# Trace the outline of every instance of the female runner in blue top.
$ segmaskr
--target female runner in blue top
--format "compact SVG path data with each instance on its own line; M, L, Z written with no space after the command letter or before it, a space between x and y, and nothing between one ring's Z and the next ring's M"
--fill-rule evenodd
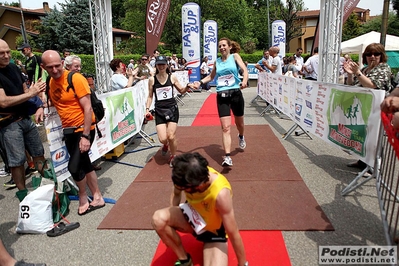
M244 99L241 90L247 87L248 75L247 69L241 57L238 53L241 50L239 44L226 38L221 38L218 45L221 57L217 59L210 75L207 76L198 82L194 82L194 86L198 89L203 84L212 81L216 76L217 88L216 86L218 112L222 128L222 138L225 155L222 165L225 166L232 166L233 164L230 156L231 150L231 119L230 110L232 111L235 118L235 122L238 130L239 147L243 150L247 146L244 137ZM239 69L243 70L243 78L242 83L239 77Z

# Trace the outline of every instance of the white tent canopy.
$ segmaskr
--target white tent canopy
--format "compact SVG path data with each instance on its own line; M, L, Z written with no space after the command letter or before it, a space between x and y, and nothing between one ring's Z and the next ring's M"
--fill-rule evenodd
M378 32L372 31L368 33L354 38L343 42L341 43L341 47L342 53L347 53L362 54L365 49L369 44L374 43L380 43L380 35L382 35ZM395 51L399 50L399 37L398 37L386 34L385 50L388 51Z
M363 52L368 45L372 43L380 43L380 32L371 31L371 32L354 38L341 43L341 48L342 54L359 54L359 60L361 60L361 56ZM385 49L387 51L399 51L399 37L386 34Z

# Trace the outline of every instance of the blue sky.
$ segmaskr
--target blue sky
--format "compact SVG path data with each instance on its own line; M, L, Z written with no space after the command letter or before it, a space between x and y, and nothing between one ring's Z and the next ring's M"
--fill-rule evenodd
M370 15L375 16L373 15L378 15L382 14L383 5L383 1L381 0L360 0L358 7L366 9L366 8L370 9ZM50 7L51 8L59 2L64 2L64 0L21 0L22 7L25 8L41 8L43 3L44 2L48 2ZM304 0L305 6L307 8L310 10L318 10L320 7L320 1L316 0ZM281 1L285 2L285 0Z

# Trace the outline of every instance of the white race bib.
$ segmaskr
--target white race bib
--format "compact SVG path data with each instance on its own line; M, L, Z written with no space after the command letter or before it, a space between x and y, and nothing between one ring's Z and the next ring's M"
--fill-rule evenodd
M231 86L235 83L235 79L233 74L229 74L229 75L220 76L218 79L217 84L217 86L222 87L226 86L227 87Z
M157 100L164 100L173 98L173 90L172 86L166 86L168 87L164 87L158 88L156 90Z
M204 230L206 224L204 220L201 216L190 204L186 203L181 203L179 206L183 213L183 214L188 221L191 226L196 233L198 236L207 230Z

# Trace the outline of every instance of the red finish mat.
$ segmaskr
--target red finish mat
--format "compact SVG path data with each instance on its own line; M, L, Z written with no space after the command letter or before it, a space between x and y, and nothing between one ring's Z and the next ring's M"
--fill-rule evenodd
M291 265L288 255L281 232L277 231L242 231L241 233L246 251L247 260L249 261L251 266L259 266L272 265L287 266ZM183 244L187 251L192 257L194 266L198 266L203 265L202 250L203 246L201 242L196 241L194 237L188 234L181 234ZM160 242L154 256L151 266L157 266L174 265L174 263L177 259L176 255L161 242ZM229 260L229 266L236 266L238 262L231 244L229 242L229 248L228 252Z

